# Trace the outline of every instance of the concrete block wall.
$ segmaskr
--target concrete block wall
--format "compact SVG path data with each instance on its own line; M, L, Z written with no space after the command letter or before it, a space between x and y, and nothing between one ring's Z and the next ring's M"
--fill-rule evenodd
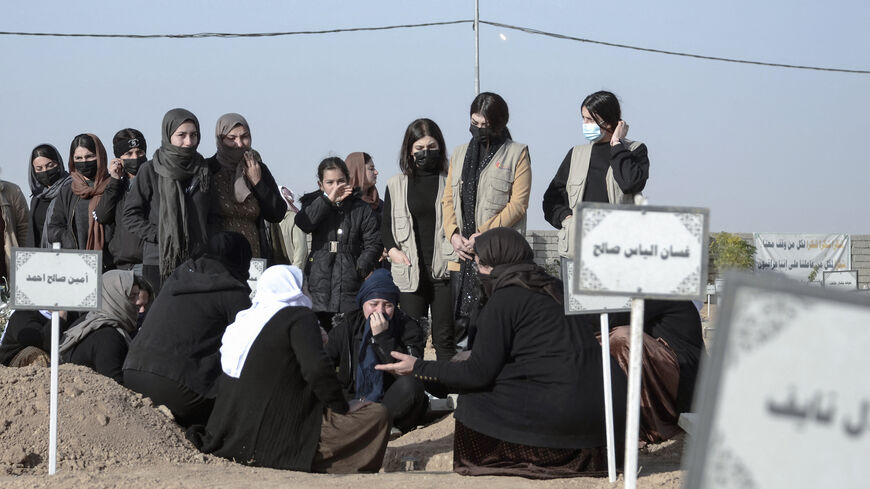
M559 263L559 255L557 250L558 230L531 230L526 232L526 237L535 252L535 262L558 275ZM864 234L852 234L851 239L851 260L852 268L858 270L859 288L870 288L870 235ZM750 244L754 244L752 233L734 233ZM712 271L709 278L712 282L714 277L712 259L707 268Z

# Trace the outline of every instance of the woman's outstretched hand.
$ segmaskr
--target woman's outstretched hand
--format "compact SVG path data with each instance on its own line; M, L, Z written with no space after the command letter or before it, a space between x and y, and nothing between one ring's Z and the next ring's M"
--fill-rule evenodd
M413 356L401 353L396 351L392 351L391 356L399 361L389 364L380 364L375 366L375 369L392 373L396 375L405 376L412 374L417 358Z

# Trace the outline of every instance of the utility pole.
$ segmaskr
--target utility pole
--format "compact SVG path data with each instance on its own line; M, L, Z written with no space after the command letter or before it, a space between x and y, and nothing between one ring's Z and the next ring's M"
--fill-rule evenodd
M479 0L475 0L475 15L474 22L475 44L475 96L480 93L479 64Z

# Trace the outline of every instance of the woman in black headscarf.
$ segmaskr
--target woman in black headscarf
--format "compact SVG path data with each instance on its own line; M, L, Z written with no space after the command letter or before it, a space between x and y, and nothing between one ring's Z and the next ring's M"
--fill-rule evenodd
M200 258L187 260L165 281L163 290L153 303L138 334L132 343L124 365L124 383L131 389L151 398L155 404L165 404L173 413L178 423L184 426L206 423L217 394L216 382L221 371L219 350L222 336L227 326L234 321L236 314L251 305L249 288L247 282L251 256L250 246L246 238L235 232L221 232L210 238L208 253Z
M412 375L425 381L440 383L451 390L462 392L455 415L454 470L462 475L517 475L532 478L548 478L582 476L606 476L607 470L601 349L585 326L564 315L561 283L533 262L533 251L522 235L509 228L496 228L477 236L475 244L475 260L484 290L489 299L479 315L477 338L468 360L460 362L427 362L396 352L391 353L399 362L376 367L402 375ZM624 418L626 377L612 360L614 420L619 424ZM617 426L617 441L623 427Z
M69 174L63 166L62 157L55 147L49 144L41 144L32 150L29 164L28 181L31 193L29 228L25 247L44 247L48 246L47 240L43 240L44 230L48 208L63 186L71 180Z
M161 147L154 153L152 160L142 166L127 197L123 221L127 229L144 240L143 257L143 276L153 285L157 294L163 281L168 277L176 267L190 257L199 255L207 248L210 207L209 183L211 174L218 170L209 166L197 151L200 138L200 128L197 116L185 109L178 108L168 111L163 119Z

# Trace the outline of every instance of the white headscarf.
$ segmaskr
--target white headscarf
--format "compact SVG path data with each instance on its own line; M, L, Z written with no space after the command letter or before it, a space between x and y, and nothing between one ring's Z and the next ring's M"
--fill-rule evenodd
M297 266L277 265L267 268L258 280L256 294L251 307L238 313L234 322L228 326L222 338L222 345L220 349L222 370L231 377L239 378L251 347L266 323L280 310L289 306L297 306L312 307L312 301L302 293L303 273Z

